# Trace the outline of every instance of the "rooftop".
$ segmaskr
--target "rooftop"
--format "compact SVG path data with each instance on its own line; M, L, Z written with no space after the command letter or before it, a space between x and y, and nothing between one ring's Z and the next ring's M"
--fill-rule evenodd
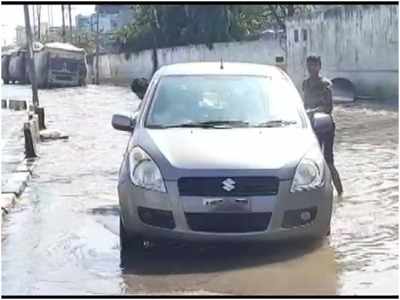
M68 51L79 52L83 52L84 50L84 49L76 47L74 45L66 43L54 42L50 43L48 43L44 45L44 46L48 48L61 49Z
M184 63L174 64L163 66L155 73L159 76L178 75L242 75L265 76L276 76L283 73L278 67L270 65L243 63L223 62L223 69L221 69L221 62L192 62L188 63Z

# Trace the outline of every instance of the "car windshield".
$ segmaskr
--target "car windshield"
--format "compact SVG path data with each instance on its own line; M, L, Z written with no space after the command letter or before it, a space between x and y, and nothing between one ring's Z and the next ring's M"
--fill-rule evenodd
M161 78L155 93L147 119L146 126L152 128L185 127L213 127L217 126L238 127L274 127L293 126L302 127L302 120L299 113L299 108L302 102L300 97L294 86L285 77L277 78L254 76L193 75L195 76L166 76Z

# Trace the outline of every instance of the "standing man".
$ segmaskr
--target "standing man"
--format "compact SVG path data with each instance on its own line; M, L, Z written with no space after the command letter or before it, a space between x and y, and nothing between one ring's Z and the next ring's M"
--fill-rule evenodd
M307 110L312 110L312 112L321 112L330 115L332 122L332 130L321 133L316 132L316 134L320 144L323 148L324 156L331 173L333 182L339 196L343 193L342 184L337 170L334 165L334 159L333 150L335 131L335 124L332 115L333 105L331 87L331 82L327 79L320 76L319 74L321 67L321 60L319 56L312 55L307 57L306 61L309 78L303 81L302 87L304 96L304 105Z

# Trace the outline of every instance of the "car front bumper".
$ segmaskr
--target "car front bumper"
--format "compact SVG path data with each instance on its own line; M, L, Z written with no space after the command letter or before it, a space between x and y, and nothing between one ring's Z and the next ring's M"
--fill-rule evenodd
M119 183L118 190L122 221L127 232L131 235L138 235L151 239L163 239L212 242L268 241L303 238L309 237L314 238L326 235L330 225L333 195L332 186L328 177L325 184L321 189L313 191L290 193L291 180L280 181L279 192L276 196L247 197L248 204L231 206L216 205L210 206L205 204L206 197L181 197L179 193L176 181L165 181L167 193L161 193L144 189L133 185L127 177ZM239 232L217 232L193 230L189 224L187 214L226 214L250 214L270 213L267 229L261 231ZM150 225L144 222L138 211L139 208L168 212L173 218L173 228L168 228ZM299 224L291 226L285 225L285 213L291 211L302 210L311 208L316 212L313 220L304 224ZM222 202L230 202L230 198L224 198Z

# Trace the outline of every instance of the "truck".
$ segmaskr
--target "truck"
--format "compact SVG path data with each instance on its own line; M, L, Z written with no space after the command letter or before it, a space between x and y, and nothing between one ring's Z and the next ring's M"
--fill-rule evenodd
M35 41L33 48L35 67L35 72L39 88L64 87L69 86L81 86L86 84L87 68L86 53L84 49L76 47L70 44L62 43L52 43L42 44ZM28 53L26 48L18 48L2 53L2 80L6 84L19 82L17 83L27 84L31 82L29 72L29 66Z
M1 76L4 83L7 84L9 83L9 75L8 68L11 55L9 52L2 52L1 57Z
M18 82L24 84L29 83L29 79L27 69L26 67L28 62L27 57L27 51L21 48L17 48L19 49L14 49L9 51L2 54L2 79L5 84Z
M87 69L86 54L84 49L76 47L70 44L54 42L55 43L49 43L35 47L34 50L35 72L39 88L61 87L72 86L81 86L86 84Z

